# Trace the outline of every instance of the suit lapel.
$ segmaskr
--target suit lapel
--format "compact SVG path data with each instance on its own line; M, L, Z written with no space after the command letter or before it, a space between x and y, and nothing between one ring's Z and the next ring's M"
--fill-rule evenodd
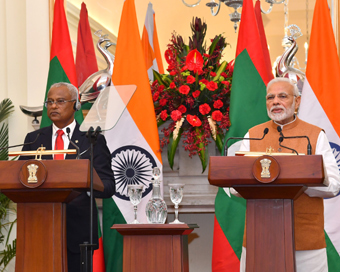
M41 140L39 148L41 145L47 149L45 150L52 150L52 126L50 126L45 128L41 131L41 136L40 136L42 140ZM53 159L53 156L51 155L45 155L43 159Z

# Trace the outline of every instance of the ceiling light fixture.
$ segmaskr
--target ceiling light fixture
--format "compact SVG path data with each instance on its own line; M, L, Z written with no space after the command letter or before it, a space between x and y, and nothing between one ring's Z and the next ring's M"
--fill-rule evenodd
M233 23L234 21L234 28L236 33L238 26L238 22L239 22L241 18L241 14L238 12L238 8L241 8L243 4L243 0L209 0L211 1L205 4L210 8L212 16L216 16L218 14L220 9L221 3L223 3L229 7L234 8L234 12L230 14L229 13L230 19ZM261 12L266 14L270 13L274 4L280 4L285 2L285 0L279 0L281 1L273 0L265 0L266 2L270 4L269 10L264 11L261 6ZM202 1L200 0L193 4L189 4L184 1L186 0L182 0L183 4L188 7L194 7L198 5Z

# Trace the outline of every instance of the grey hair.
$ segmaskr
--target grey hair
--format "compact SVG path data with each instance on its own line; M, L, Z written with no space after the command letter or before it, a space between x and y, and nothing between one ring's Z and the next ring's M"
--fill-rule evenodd
M52 88L67 87L67 88L69 91L71 95L73 101L74 100L78 101L78 92L77 88L73 85L69 83L63 82L57 82L59 83L54 83L50 88L48 92L49 93Z
M297 87L290 79L281 77L278 77L273 79L267 84L267 88L266 91L267 89L267 93L269 89L272 84L280 82L285 82L291 85L293 89L293 94L297 97L301 96L300 95L299 91Z

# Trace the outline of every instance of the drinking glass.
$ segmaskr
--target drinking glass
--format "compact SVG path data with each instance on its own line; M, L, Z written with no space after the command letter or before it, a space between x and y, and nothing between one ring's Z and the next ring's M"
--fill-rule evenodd
M171 201L175 204L175 220L169 224L184 224L184 223L179 221L178 218L178 206L181 201L182 201L183 195L183 190L184 184L168 184L170 192L170 197Z
M128 195L130 199L130 201L134 207L134 221L129 224L139 224L138 220L137 219L137 206L141 201L142 197L143 185L128 185Z

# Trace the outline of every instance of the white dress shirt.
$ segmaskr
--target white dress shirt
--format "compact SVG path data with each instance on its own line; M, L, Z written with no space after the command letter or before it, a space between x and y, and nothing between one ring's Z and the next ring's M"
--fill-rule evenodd
M71 140L76 124L76 122L74 119L73 122L67 126L63 128L62 129L64 133L62 136L62 138L64 142L64 150L68 149L69 144L70 142L67 136L66 128L69 127L70 129L70 131L69 136ZM53 123L52 128L52 150L56 149L55 148L55 144L57 136L57 131L61 129L59 128ZM66 153L65 155L64 153L64 159L65 157Z

